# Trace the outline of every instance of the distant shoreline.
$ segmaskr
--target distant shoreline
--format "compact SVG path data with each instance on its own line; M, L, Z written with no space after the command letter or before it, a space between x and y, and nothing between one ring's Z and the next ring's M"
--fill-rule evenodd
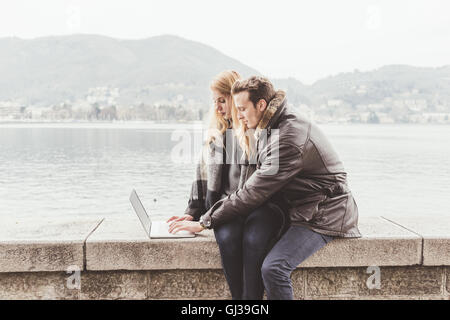
M114 129L116 128L131 129L171 129L176 128L195 129L199 129L203 128L203 121L191 121L177 122L169 121L165 122L147 121L0 121L0 128L28 128L32 127L41 128L96 128Z
M29 127L33 126L40 127L45 127L60 128L65 127L96 128L94 127L103 128L157 128L166 129L183 127L196 128L207 128L208 124L204 121L197 120L191 121L155 121L151 120L145 121L85 121L72 120L68 121L40 121L6 120L0 120L0 128L13 127ZM339 126L418 126L426 127L441 126L449 126L449 124L443 123L368 123L348 122L330 121L328 122L315 122L320 126L326 125Z

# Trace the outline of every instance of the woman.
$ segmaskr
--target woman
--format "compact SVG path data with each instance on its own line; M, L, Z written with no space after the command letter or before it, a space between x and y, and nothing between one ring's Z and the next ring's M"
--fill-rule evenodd
M187 230L193 232L200 232L204 229L198 221L200 217L219 200L233 193L241 188L256 168L247 161L241 161L242 150L238 145L249 146L247 137L241 138L246 140L238 141L231 127L235 131L244 130L244 125L237 120L237 110L231 95L231 89L234 82L240 79L239 74L233 71L225 71L218 75L213 81L210 87L215 105L208 138L199 164L197 168L197 179L192 185L191 193L188 206L184 215L180 217L174 216L167 220L170 224L169 231L173 233L182 230ZM280 234L285 222L283 213L274 214L273 209L263 206L245 217L241 217L217 227L214 231L219 248L225 276L231 292L232 299L262 299L264 291L261 269L265 256Z
M237 189L236 180L239 181L241 170L240 165L236 163L230 164L223 160L226 155L226 148L222 148L226 142L227 132L238 122L236 116L236 109L230 93L231 88L235 81L241 78L237 72L233 71L224 71L215 77L210 86L214 103L214 108L211 112L211 118L209 127L207 140L202 150L201 157L196 172L197 179L193 182L188 205L184 215L180 217L172 216L167 222L193 221L198 221L201 215L206 212L208 208L218 200ZM187 223L179 224L172 223L170 231L176 232L180 227L199 227L198 223ZM233 173L232 179L227 178L227 173ZM203 228L198 228L193 232L200 232Z

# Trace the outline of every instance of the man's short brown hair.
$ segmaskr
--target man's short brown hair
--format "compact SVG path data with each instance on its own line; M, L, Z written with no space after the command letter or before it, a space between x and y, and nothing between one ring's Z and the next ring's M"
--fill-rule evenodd
M231 92L233 96L234 95L244 91L247 91L249 94L249 99L254 105L256 107L257 102L264 98L267 104L272 100L276 93L272 83L266 78L259 76L253 76L249 78L244 80L238 80L233 84Z

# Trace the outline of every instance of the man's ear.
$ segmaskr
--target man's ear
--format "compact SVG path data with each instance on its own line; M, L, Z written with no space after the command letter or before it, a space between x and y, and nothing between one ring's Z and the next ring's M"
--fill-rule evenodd
M257 104L258 105L258 109L262 112L266 110L265 109L267 108L267 103L264 99L260 99Z

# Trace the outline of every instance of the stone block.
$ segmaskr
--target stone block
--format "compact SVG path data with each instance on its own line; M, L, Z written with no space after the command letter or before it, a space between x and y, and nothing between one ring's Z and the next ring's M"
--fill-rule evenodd
M0 230L0 272L47 271L65 271L69 266L76 265L82 268L84 257L83 249L84 241L88 236L98 225L102 219L80 219L75 221L66 219L24 219L18 220L9 218L7 219L2 219L2 227Z
M301 300L305 299L305 278L306 274L304 269L297 269L292 272L291 276L291 280L292 282L294 299L297 300Z
M89 238L86 243L86 252L87 270L159 270L182 269L222 269L219 251L212 231L205 231L193 238L175 239L149 239L143 229L138 220L133 217L126 221L122 220L106 219L100 226Z
M81 282L80 299L86 300L123 299L147 299L148 277L148 272L142 271L110 271L102 272L84 271L81 275Z
M32 300L43 299L47 300L60 299L78 299L79 297L80 291L76 289L70 289L67 285L67 278L70 276L64 272L22 272L18 273L0 273L0 300Z
M149 239L135 216L127 220L119 219L106 219L89 238L86 243L86 258L88 270L154 270L187 269L221 269L220 255L213 231L206 231L198 234L196 238L184 239ZM336 239L314 254L299 266L304 267L367 266L372 265L384 266L389 265L414 265L420 263L422 248L421 237L397 225L379 217L362 219L360 226L364 238L356 239Z
M369 266L373 265L380 266L412 265L419 264L421 259L422 243L420 236L384 219L380 217L366 217L359 220L359 228L362 234L361 238L348 239L344 238L338 238L330 242L303 262L299 267L318 267Z
M450 265L450 216L432 216L432 215L421 217L411 216L413 217L395 217L387 215L384 218L400 225L406 229L413 231L423 238L423 265L437 266L444 265Z
M148 297L151 299L194 299L198 298L217 299L230 299L231 295L224 275L222 270L173 270L169 271L149 271L149 276Z
M405 296L409 296L424 297L433 295L436 296L442 296L442 280L443 268L439 267L381 267L379 288L377 288L377 282L373 279L374 272L367 272L367 268L318 268L306 269L306 298L335 297L349 298L356 297L362 298L390 296L392 297Z

